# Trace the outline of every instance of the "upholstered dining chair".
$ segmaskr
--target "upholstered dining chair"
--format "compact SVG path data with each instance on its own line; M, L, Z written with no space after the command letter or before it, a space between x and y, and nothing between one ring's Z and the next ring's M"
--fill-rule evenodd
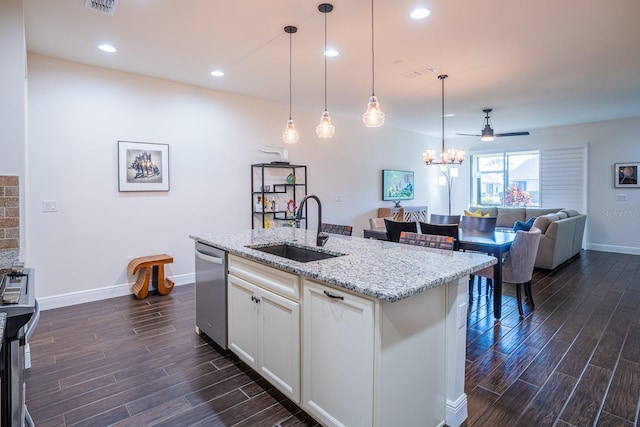
M532 276L537 252L541 237L541 230L534 227L527 231L520 230L516 232L516 236L509 251L503 261L502 266L502 283L516 283L516 289L518 308L520 316L523 317L523 312L521 294L521 284L524 284L525 295L531 308L534 309L534 304L531 287ZM484 277L488 279L493 279L494 275L494 271L493 266L474 273L478 276Z
M399 243L401 243L446 250L453 250L454 244L454 239L449 236L426 234L402 231L400 235Z
M417 231L417 223L413 221L411 222L399 222L391 220L384 218L385 225L388 235L390 241L395 242L399 242L401 232L404 231L416 233Z
M460 222L460 215L449 215L431 214L429 223L432 224L459 224Z
M453 249L458 250L459 229L457 223L445 224L435 224L429 223L419 222L420 228L421 233L426 234L445 236L448 236L454 239L454 245Z
M346 225L341 225L326 223L321 223L321 231L324 232L341 235L350 236L352 235L352 226Z

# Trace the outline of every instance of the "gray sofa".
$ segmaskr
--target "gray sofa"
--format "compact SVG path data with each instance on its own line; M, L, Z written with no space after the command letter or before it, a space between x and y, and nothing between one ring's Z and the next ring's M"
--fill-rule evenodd
M512 229L516 221L520 221L525 222L531 218L536 217L550 213L556 213L563 208L532 208L524 207L510 208L488 207L477 207L473 206L469 208L469 212L476 212L479 208L483 214L489 213L490 216L497 216L496 227L499 229Z
M541 229L542 235L534 267L552 270L578 254L579 254L582 248L583 237L586 221L586 214L581 214L574 210L562 210L554 214L552 213L537 217L532 227Z
M565 210L557 208L548 209L538 208L504 208L470 207L469 211L474 212L480 209L484 215L488 213L492 216L497 216L496 228L512 229L516 221L521 221L525 222L532 217L536 217L532 226L541 229L542 235L534 267L552 270L556 268L581 252L584 231L586 222L586 215L581 214L574 210Z

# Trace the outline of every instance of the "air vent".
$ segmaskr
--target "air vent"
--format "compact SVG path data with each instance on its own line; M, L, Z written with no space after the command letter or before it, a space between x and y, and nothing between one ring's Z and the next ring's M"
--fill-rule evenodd
M414 78L421 77L426 75L430 75L437 72L437 70L432 67L428 66L424 66L413 70L401 73L402 76L406 78Z
M85 0L85 7L103 13L113 16L118 4L118 0Z

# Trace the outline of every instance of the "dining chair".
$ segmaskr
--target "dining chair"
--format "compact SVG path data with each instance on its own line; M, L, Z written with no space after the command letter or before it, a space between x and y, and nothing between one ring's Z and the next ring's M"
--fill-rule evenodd
M456 224L456 225L460 223L460 215L449 215L431 214L429 223L432 224Z
M384 220L386 229L388 233L389 240L393 242L399 242L401 232L404 231L416 233L417 231L417 223L412 221L413 222L401 222L385 219Z
M474 231L486 233L494 233L495 231L497 221L497 217L475 217L463 215L461 218L460 228L465 231ZM476 275L477 274L471 274L469 278L469 301L473 301L473 291ZM485 286L487 295L492 284L488 278ZM482 284L478 277L478 294L481 295L481 288Z
M419 222L420 228L421 233L426 234L445 236L448 236L454 239L453 250L459 250L458 243L459 233L459 229L457 223L443 224L435 224L431 223Z
M518 308L520 316L523 317L523 312L521 294L521 284L524 284L524 289L525 295L532 309L535 308L532 294L531 285L534 266L538 248L541 238L541 230L537 228L533 228L529 231L525 231L521 230L517 231L510 249L503 261L502 266L502 283L516 283L516 289ZM493 266L474 273L478 276L484 277L488 279L493 279L494 275L494 269Z
M321 223L321 231L324 232L341 235L350 236L352 235L352 226L346 225L341 225L326 223Z
M398 242L408 244L419 246L448 250L453 250L454 246L454 239L449 236L426 234L402 231Z
M466 231L470 231L487 232L493 233L495 230L497 221L497 217L473 217L465 215L461 217L460 228Z

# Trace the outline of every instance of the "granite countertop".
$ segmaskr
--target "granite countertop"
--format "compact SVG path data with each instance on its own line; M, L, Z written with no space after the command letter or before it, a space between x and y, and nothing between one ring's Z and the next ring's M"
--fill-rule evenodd
M283 227L270 229L257 229L238 232L228 232L193 234L188 237L195 240L243 257L261 262L277 268L380 299L394 302L406 298L431 288L436 287L495 264L497 259L487 255L472 253L444 251L385 241L331 234L324 248L316 248L316 231ZM346 254L338 257L304 263L291 260L246 247L286 242L298 246L304 246L332 253Z

